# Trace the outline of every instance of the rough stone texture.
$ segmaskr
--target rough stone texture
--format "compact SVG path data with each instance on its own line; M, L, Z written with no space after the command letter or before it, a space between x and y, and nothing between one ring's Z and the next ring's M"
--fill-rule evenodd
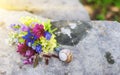
M9 46L7 42L6 41L8 38L9 29L8 29L5 27L7 26L2 24L4 23L0 22L0 62L0 75L119 75L120 73L120 55L119 51L120 47L120 23L113 21L94 21L87 23L79 21L78 20L77 24L83 27L84 31L86 32L84 38L83 35L79 36L80 32L79 34L75 33L76 34L81 38L82 36L82 39L77 40L80 42L76 45L72 46L64 45L61 46L64 48L70 48L74 56L73 60L71 63L67 64L58 60L59 59L51 59L49 65L47 66L43 63L45 62L40 63L36 68L31 68L33 67L29 65L25 65L21 67L22 60L20 55L16 53L16 48L12 46ZM68 21L74 25L75 21ZM66 29L66 25L61 27ZM61 32L66 31L63 29L61 29ZM75 27L76 26L72 26L73 30ZM66 41L63 39L61 39L61 41ZM67 33L68 36L71 34ZM75 32L70 31L73 33ZM65 36L66 38L66 35L62 35ZM62 22L65 23L67 22ZM82 26L85 25L84 27ZM87 29L85 28L88 27ZM58 23L60 23L59 21ZM69 33L69 30L68 31Z
M87 75L119 75L120 73L120 58L119 60L120 56L119 50L120 48L120 41L119 36L120 38L120 32L119 27L120 29L120 23L111 21L112 22L108 21L93 21L91 24L93 28L88 32L88 36L81 41L80 42L77 46L77 49L78 47L80 51L80 55L83 56L83 60L82 64L84 67L84 74ZM106 52L110 52L111 54L110 58L108 58L106 59ZM106 60L111 60L112 59L113 59L115 63L112 64Z
M63 45L72 45L70 46L78 44L80 40L86 36L87 30L91 28L92 27L88 24L90 23L78 21L62 21L64 20L61 21L51 22L53 26L53 28L57 28L57 31L54 33L58 36L56 37L59 43ZM65 41L60 41L63 40Z
M14 0L0 0L0 8L3 8L11 10L26 11L27 11L38 16L40 16L51 19L58 20L79 20L86 21L90 21L90 19L87 12L83 6L79 1L80 0L16 0L18 1Z
M46 19L48 18L43 18L43 17L32 14L26 11L20 11L22 12L18 11L10 11L2 9L0 9L0 22L4 23L4 25L8 25L14 23L20 23L18 22L21 17L23 17L27 16L37 18L41 20L42 21L48 20Z

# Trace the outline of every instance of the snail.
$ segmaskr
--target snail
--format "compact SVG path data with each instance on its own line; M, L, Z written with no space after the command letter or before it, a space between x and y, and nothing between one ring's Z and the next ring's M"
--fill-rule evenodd
M73 58L72 53L69 49L64 49L60 51L59 54L59 59L62 61L66 61L64 62L70 63L71 62Z

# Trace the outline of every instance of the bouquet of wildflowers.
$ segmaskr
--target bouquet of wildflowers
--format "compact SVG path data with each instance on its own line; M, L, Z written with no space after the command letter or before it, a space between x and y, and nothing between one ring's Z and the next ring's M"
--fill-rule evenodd
M54 48L58 47L57 46L57 42L55 38L56 37L53 32L57 29L51 29L51 26L50 21L44 22L40 22L38 19L29 17L24 17L20 19L21 24L12 24L10 27L12 28L13 32L12 31L10 35L11 37L10 41L15 44L17 45L17 52L23 56L24 57L26 58L23 61L24 64L33 64L35 68L38 64L39 59L45 57L46 61L46 63L48 63L48 59L52 56L49 55L52 54L54 52ZM51 55L53 56L57 58L57 55Z

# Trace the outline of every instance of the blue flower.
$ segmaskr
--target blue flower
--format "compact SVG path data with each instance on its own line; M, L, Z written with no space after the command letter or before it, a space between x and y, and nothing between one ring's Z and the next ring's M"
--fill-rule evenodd
M24 36L23 35L23 39L25 39L28 46L28 44L33 44L36 39L37 41L37 37L30 32L30 30L28 30L28 34Z
M51 33L50 35L50 33L46 31L45 33L45 37L47 40L51 40L50 39L52 35Z
M38 53L42 52L42 47L39 43L36 47L36 52Z

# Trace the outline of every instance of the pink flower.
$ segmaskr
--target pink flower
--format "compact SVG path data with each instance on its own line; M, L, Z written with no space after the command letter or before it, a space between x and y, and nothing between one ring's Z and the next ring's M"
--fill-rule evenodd
M44 26L41 24L36 24L34 28L33 29L33 33L39 38L42 36L44 36L44 31L45 33Z
M19 44L18 47L17 53L18 52L23 56L27 58L23 60L23 63L26 64L33 64L33 58L35 53L36 53L34 49L33 51L33 49L29 47L24 43L25 44Z
M30 57L34 55L35 54L35 50L27 50L25 54L26 57Z
M28 31L29 29L30 28L24 25L21 25L21 30L24 31Z
M33 64L33 57L35 56L31 56L31 57L24 60L23 61L24 64Z
M25 56L27 49L28 51L28 46L25 44L19 44L18 47L17 52L24 56Z

